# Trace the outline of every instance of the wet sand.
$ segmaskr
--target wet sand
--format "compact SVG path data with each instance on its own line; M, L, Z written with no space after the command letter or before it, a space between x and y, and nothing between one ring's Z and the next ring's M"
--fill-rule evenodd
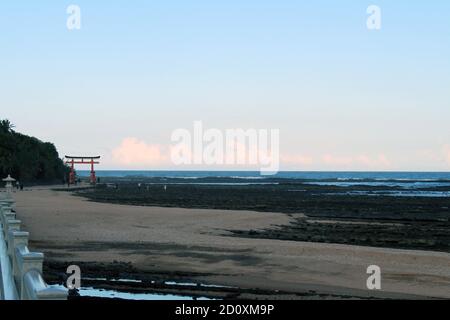
M114 261L130 262L137 271L148 272L190 273L196 274L199 281L250 289L275 290L291 293L299 293L312 290L323 293L361 297L411 298L424 297L450 298L450 254L441 252L364 247L344 245L231 237L231 230L263 230L285 226L293 222L289 215L281 213L224 210L144 207L91 202L66 192L53 191L47 188L37 188L15 194L18 219L22 220L25 230L30 231L30 247L45 252L47 260L63 263L71 261L110 263ZM369 291L366 287L366 268L373 264L380 265L382 272L382 291Z

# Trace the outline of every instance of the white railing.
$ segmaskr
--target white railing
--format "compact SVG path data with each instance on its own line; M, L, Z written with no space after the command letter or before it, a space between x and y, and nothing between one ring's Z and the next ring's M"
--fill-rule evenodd
M0 299L7 300L66 300L68 295L68 291L65 287L57 285L50 286L45 283L42 274L42 269L44 257L43 253L29 252L28 245L29 233L20 230L21 221L16 219L16 214L11 210L14 203L11 199L0 199Z

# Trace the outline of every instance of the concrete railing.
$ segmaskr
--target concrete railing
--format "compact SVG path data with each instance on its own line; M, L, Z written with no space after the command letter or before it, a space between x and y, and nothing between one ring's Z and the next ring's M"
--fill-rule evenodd
M0 286L0 299L9 300L66 300L68 295L68 290L62 286L55 285L51 286L46 284L42 275L42 269L44 257L43 253L29 252L28 245L29 233L21 230L21 221L16 219L16 214L11 210L14 203L11 199L0 199Z

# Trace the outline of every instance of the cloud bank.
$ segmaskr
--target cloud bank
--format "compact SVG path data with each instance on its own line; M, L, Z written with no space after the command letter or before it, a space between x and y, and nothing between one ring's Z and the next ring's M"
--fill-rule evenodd
M331 153L324 153L320 155L281 153L280 158L281 170L314 170L318 167L323 167L328 170L387 170L391 168L392 164L387 155L383 153L372 155L364 153L353 155L338 155ZM111 151L111 163L115 168L132 169L171 169L178 170L189 169L189 167L179 167L174 164L171 159L171 152L174 147L170 145L164 145L148 143L135 137L128 137L123 139L119 145ZM450 166L450 147L448 144L444 149L446 160ZM220 168L212 167L205 164L200 166L206 170L215 170ZM238 151L243 152L247 152L243 146L238 147ZM236 165L236 169L245 169L245 165ZM233 169L228 166L227 169Z
M151 166L151 167L163 165L169 162L167 151L163 146L156 144L148 144L145 142L136 138L131 137L123 139L122 143L112 151L112 157L113 163L120 166L133 167L142 167Z

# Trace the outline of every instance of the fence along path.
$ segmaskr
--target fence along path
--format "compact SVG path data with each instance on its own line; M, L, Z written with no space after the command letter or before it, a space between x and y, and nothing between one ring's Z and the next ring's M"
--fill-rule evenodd
M16 214L12 209L14 202L11 198L7 197L0 199L0 300L66 300L68 295L68 291L64 286L46 284L42 275L42 269L44 257L42 253L33 252L29 251L28 245L29 233L21 230L21 221L16 219Z

